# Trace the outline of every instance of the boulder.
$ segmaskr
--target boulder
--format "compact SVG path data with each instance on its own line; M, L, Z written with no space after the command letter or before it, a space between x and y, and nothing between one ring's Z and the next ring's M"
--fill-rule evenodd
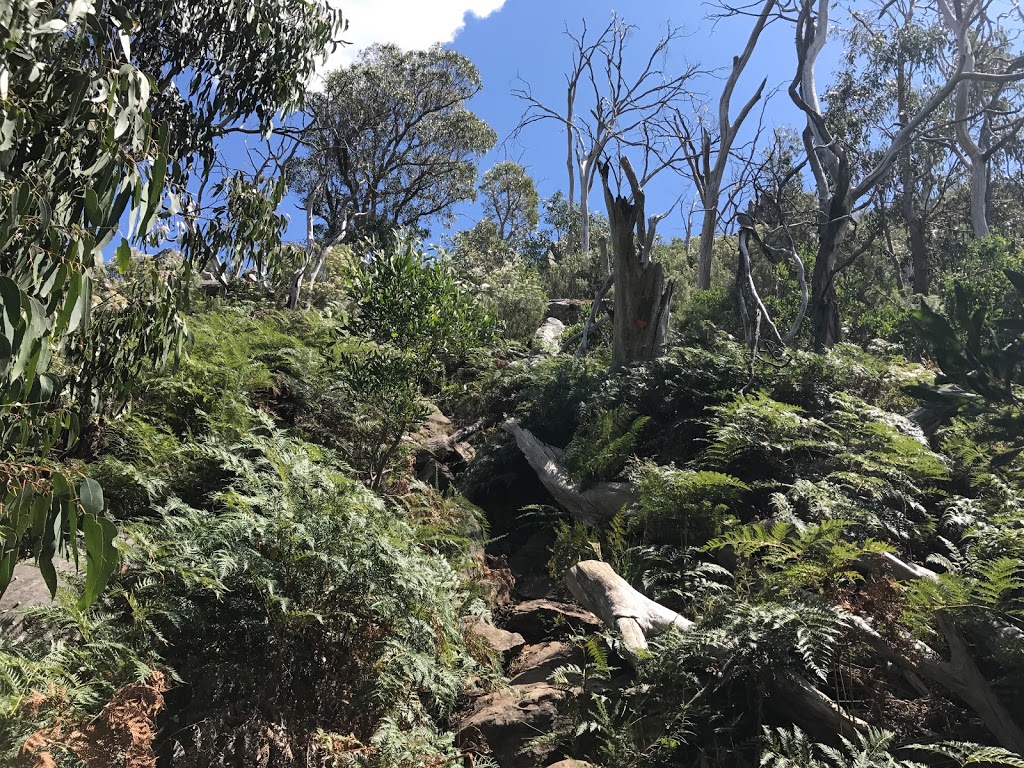
M466 634L476 637L507 661L511 657L525 645L525 641L520 634L504 630L493 626L479 617L466 617L463 621L463 626Z
M505 619L504 624L507 630L521 634L528 643L536 643L548 639L561 638L573 633L595 633L604 629L601 620L594 614L568 603L547 599L536 599L514 605Z
M512 676L510 682L514 686L525 686L540 683L548 683L553 672L560 667L568 665L584 666L586 660L583 651L578 645L561 641L549 641L525 647L514 663L510 672Z
M563 693L544 682L531 685L509 687L481 697L477 700L473 713L462 722L455 737L461 750L493 755L500 768L533 768L547 764L551 750L535 742L537 736L550 732L558 712L558 703Z
M591 308L592 301L588 299L558 299L549 301L547 309L547 316L555 318L562 322L565 326L572 326L582 321Z
M592 763L571 759L565 759L552 764L547 768L595 768Z
M555 355L559 353L561 344L561 339L566 327L558 318L548 317L536 332L533 341L533 346L540 352L551 355Z

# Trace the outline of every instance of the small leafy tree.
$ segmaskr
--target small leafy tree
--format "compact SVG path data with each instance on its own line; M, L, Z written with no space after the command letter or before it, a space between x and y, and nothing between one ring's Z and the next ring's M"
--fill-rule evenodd
M470 349L489 340L493 329L492 320L467 287L460 282L448 259L431 257L414 240L401 236L394 247L372 255L366 263L352 263L347 283L352 312L348 329L356 338L358 348L339 347L340 394L350 406L345 418L349 455L374 488L379 488L400 450L402 438L426 417L425 395L436 392L443 383L448 368L459 363Z
M266 129L277 112L296 106L315 58L341 24L341 17L318 2L306 0L219 5L138 0L100 4L78 0L43 3L15 0L0 8L0 29L6 43L0 56L0 352L0 526L2 533L1 592L24 546L42 565L59 549L77 556L78 535L82 532L89 568L85 602L93 600L115 564L112 523L100 516L105 507L99 486L57 466L53 459L73 449L92 412L107 403L115 408L146 368L162 365L180 353L187 332L180 315L187 301L191 267L214 256L205 227L196 225L198 204L188 192L191 180L210 177L216 157L216 139L254 114ZM109 298L119 311L94 311L94 278L107 255L122 273L132 267L132 244L156 244L166 236L163 228L179 214L184 216L186 257L177 270L161 266L150 280L135 281ZM233 186L219 187L230 196Z

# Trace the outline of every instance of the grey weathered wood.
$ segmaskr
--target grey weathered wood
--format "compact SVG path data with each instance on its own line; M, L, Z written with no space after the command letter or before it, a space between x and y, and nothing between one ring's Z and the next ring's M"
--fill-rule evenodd
M618 575L610 565L602 561L588 560L574 566L565 574L565 581L571 593L582 606L594 613L608 626L620 632L628 659L635 665L640 657L647 649L647 638L658 635L674 627L684 632L693 626L693 622L641 594Z
M673 628L684 633L694 627L694 622L643 595L617 574L609 564L588 559L577 564L566 573L565 581L570 591L583 607L597 615L609 627L620 633L626 660L635 667L648 648L647 640ZM815 735L837 733L849 736L868 727L867 723L851 715L801 675L788 671L778 676L771 695L780 699L797 723ZM722 648L711 652L724 658L729 650Z
M513 419L504 424L504 430L514 437L518 446L544 486L556 501L579 521L591 525L611 519L625 507L633 503L637 498L630 484L624 483L603 482L582 490L561 463L561 451L542 442L528 430L521 427Z

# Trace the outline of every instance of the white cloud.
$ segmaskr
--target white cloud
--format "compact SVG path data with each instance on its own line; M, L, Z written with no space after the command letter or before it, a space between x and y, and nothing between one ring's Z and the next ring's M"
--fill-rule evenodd
M352 44L342 47L329 56L324 69L328 70L350 64L361 49L378 42L391 42L406 50L424 49L435 43L451 42L464 26L467 13L482 19L501 9L506 0L333 0L349 22L349 28L343 38Z

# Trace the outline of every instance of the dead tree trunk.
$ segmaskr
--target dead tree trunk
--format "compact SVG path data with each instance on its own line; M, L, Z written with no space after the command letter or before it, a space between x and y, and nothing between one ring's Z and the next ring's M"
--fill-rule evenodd
M719 200L734 142L750 112L762 96L767 80L762 80L759 87L741 109L735 121L730 117L732 95L743 72L776 5L776 0L766 0L741 54L733 58L733 66L719 99L718 122L718 145L714 163L711 159L712 139L710 133L704 131L700 154L690 152L694 157L690 164L695 178L701 181L697 186L701 194L704 211L704 217L700 235L700 245L698 265L698 289L710 290L711 282L714 243L720 217Z
M645 222L645 195L628 160L624 156L620 162L631 189L631 198L613 194L609 185L609 162L603 163L600 168L611 233L615 292L613 327L613 368L650 360L664 353L667 349L671 302L675 282L666 279L663 266L651 260L657 223L667 214L651 216Z
M648 647L646 638L660 634L674 627L681 631L687 631L693 626L693 622L641 594L619 576L608 563L592 560L580 562L566 572L565 581L571 593L581 605L597 615L607 626L620 632L625 653L629 661L635 666Z
M858 617L852 617L852 625L861 639L881 656L902 669L938 683L958 697L974 710L1004 748L1024 755L1024 732L1004 706L972 658L966 641L956 624L943 610L936 613L936 626L949 647L950 657L947 662L926 645L908 638L902 639L900 645L909 643L913 650L909 655L889 642L864 620Z
M641 594L620 576L605 562L590 560L581 562L570 568L565 577L568 588L580 605L594 613L608 626L620 634L625 658L635 667L648 649L648 639L673 629L682 632L689 631L695 623ZM813 734L826 739L837 732L848 737L867 728L867 723L849 714L806 679L798 674L786 671L776 677L772 690L772 698L780 699L784 708L800 725ZM728 649L712 649L712 653L723 658L728 657Z
M582 491L561 463L561 451L542 442L528 430L519 426L513 419L504 424L504 430L513 436L523 454L545 488L560 505L572 514L574 518L588 525L593 525L609 520L637 499L629 483L600 482Z

